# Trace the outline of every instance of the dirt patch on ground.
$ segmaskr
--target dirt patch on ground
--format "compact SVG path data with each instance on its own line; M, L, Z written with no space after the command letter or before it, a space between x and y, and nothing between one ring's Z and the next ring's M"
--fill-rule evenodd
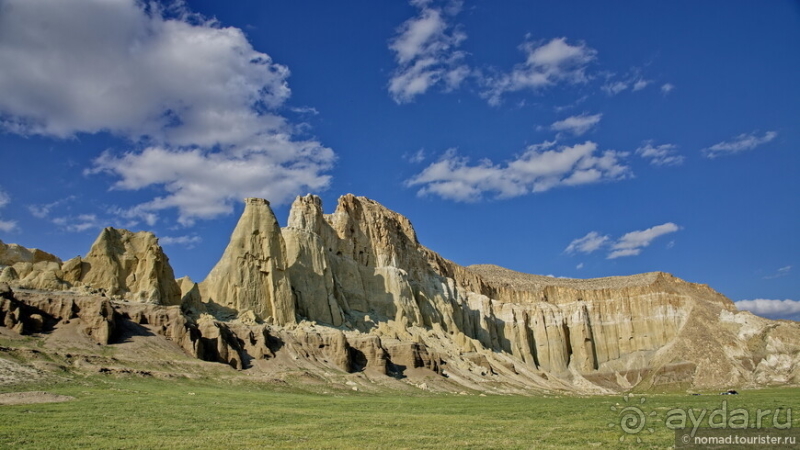
M28 392L17 392L0 394L0 405L16 405L25 404L44 403L63 402L76 399L74 397L49 393L42 391L30 391Z
M37 370L3 358L0 358L0 385L17 383L25 381L36 380L42 378L42 375ZM0 346L0 352L5 351Z

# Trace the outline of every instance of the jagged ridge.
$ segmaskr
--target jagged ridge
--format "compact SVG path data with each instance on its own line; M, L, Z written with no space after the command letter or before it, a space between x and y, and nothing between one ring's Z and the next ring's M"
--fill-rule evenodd
M201 356L193 345L183 345L184 350L201 358L227 362L237 368L265 369L285 353L280 348L317 365L352 372L365 371L379 376L401 373L407 368L436 372L461 385L482 390L571 389L590 393L654 387L699 388L736 385L797 382L799 341L797 323L768 321L737 310L730 300L706 286L689 283L662 272L589 280L569 280L523 274L494 266L461 267L420 245L410 220L364 197L342 196L333 214L324 214L318 196L298 197L292 205L287 227L280 229L267 200L247 199L244 212L219 263L199 286L186 279L180 280L184 327L196 342L216 342ZM18 287L55 289L73 287L96 279L86 276L85 266L48 260L35 278L1 275ZM164 269L146 271L152 295L130 295L144 290L121 283L102 289L112 297L155 303L174 297L172 285L155 274L168 272ZM129 248L108 259L102 272L99 265L90 267L101 281L129 266ZM168 263L159 246L148 240L146 255L134 259ZM116 234L106 229L93 247L90 256L98 249L121 247L108 244ZM286 344L283 348L270 345L270 337Z

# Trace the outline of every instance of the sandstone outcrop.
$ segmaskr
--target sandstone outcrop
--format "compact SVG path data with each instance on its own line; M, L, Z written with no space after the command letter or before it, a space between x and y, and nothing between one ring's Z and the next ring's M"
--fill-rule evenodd
M62 290L68 288L70 284L63 280L62 263L60 259L54 255L35 248L28 248L15 244L6 244L0 241L0 282L4 282L14 286L50 290Z
M308 195L294 200L286 227L281 230L267 200L249 199L222 257L200 285L185 277L177 281L153 234L105 229L87 256L63 262L43 252L15 248L6 259L0 279L15 287L57 291L78 286L106 297L67 292L59 295L31 292L12 293L0 283L0 323L22 333L42 333L67 320L79 320L86 335L103 344L114 342L114 336L141 325L195 358L227 364L234 369L274 374L279 368L326 377L332 372L398 380L416 377L501 393L518 393L530 390L569 390L590 393L605 393L638 389L715 389L721 387L800 383L800 323L767 320L737 310L731 301L707 286L691 283L662 272L587 280L572 280L524 274L490 265L461 267L420 244L409 219L371 200L351 195L341 196L333 214L324 214L319 197Z
M116 324L115 311L110 301L106 299L64 296L48 296L41 294L35 294L19 299L7 285L0 284L0 323L22 334L40 332L53 327L58 322L78 319L81 323L81 328L85 335L90 337L99 344L109 344L114 336Z
M101 232L88 253L80 262L81 271L80 282L96 289L101 289L111 296L118 296L131 301L167 305L180 304L181 294L168 259L160 246L156 237L150 232L134 232L108 227Z
M238 311L251 310L259 319L270 320L278 324L295 323L295 311L289 279L286 273L286 250L278 223L266 200L250 198L245 201L245 209L220 260L200 285L200 291L204 302L213 303Z

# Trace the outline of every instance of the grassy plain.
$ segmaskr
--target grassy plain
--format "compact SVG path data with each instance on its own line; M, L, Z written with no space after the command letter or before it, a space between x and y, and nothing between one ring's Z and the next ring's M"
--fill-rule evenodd
M674 408L719 409L725 400L729 411L743 407L754 415L756 410L800 407L800 389L769 389L743 392L737 396L670 394L637 395L626 400L621 396L494 396L433 394L422 391L413 396L389 392L377 394L349 391L347 387L325 393L321 387L314 392L301 385L210 380L160 379L136 376L99 375L47 384L0 386L0 392L43 391L76 397L70 402L0 406L0 448L415 448L644 448L664 448L673 445L673 432L665 427L666 412ZM620 411L626 406L638 406L647 416L647 425L637 435L626 435L620 429ZM792 425L800 427L800 412Z

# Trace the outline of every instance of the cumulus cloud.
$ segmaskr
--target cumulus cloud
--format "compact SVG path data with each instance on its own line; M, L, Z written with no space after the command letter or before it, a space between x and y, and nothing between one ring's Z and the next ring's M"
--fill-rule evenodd
M768 131L762 136L757 136L756 132L741 134L729 141L724 141L711 146L702 150L703 154L708 158L713 159L720 156L734 154L753 149L759 146L770 142L776 138L778 133L774 131Z
M158 147L150 147L141 152L134 152L118 155L106 152L96 159L94 168L88 173L109 172L121 178L114 184L113 189L136 190L153 185L162 185L168 193L127 211L129 216L140 216L165 209L178 208L180 215L179 222L189 226L195 218L209 218L232 212L232 203L246 196L264 197L278 203L289 202L301 188L307 187L313 190L323 189L329 183L329 176L318 175L320 171L329 167L333 160L333 152L314 142L293 142L286 139L281 143L276 143L272 148L238 152L209 152L197 149L189 150L175 150ZM270 150L278 150L285 145L284 153L273 154Z
M661 90L664 95L668 94L674 90L675 88L675 86L673 84L669 83L664 83L660 88Z
M583 237L573 240L564 251L571 254L577 252L584 253L591 253L598 250L608 243L610 238L606 235L602 235L596 231L592 231Z
M800 301L787 299L783 300L769 299L755 299L751 300L743 300L734 302L738 309L744 311L749 311L757 315L772 319L781 319L800 320Z
M660 166L676 166L682 164L684 161L685 157L676 153L677 145L671 144L653 145L653 141L645 141L640 147L636 149L635 153L645 159L649 159L651 165Z
M130 140L146 150L133 150L120 155L103 154L87 174L107 173L122 178L115 186L120 189L156 185L168 193L147 204L149 208L177 207L184 221L230 211L230 198L276 192L275 201L286 200L285 190L317 189L326 186L329 178L323 172L331 167L334 152L313 141L296 141L296 128L277 112L289 96L288 68L273 61L270 56L253 48L240 28L226 27L191 12L179 1L166 8L155 2L86 0L77 8L74 3L60 0L6 0L0 13L0 124L7 132L65 138L82 133L108 132ZM246 177L251 183L224 183L214 187L212 179L202 181L179 166L188 160L192 163L219 164L230 170L225 178ZM135 168L151 165L155 147L168 156L154 176L140 176L133 170L116 165L124 162ZM265 171L260 180L255 180L248 162Z
M397 30L397 35L389 42L389 48L394 52L398 66L391 76L388 89L391 96L398 104L412 101L416 96L424 93L434 86L441 85L447 91L458 88L469 75L472 70L464 62L465 53L457 49L468 36L457 27L447 21L460 10L460 2L451 2L444 8L433 7L433 1L412 1L411 4L421 9L419 14L403 23Z
M673 223L669 222L664 224L655 226L644 230L633 231L625 234L611 246L611 251L606 259L613 259L628 256L634 256L640 254L642 249L650 245L653 240L661 236L678 231L679 227Z
M601 113L591 115L583 114L569 117L563 120L555 122L550 126L551 130L562 132L568 132L576 136L584 134L599 123L602 117Z
M518 157L503 164L496 164L487 159L471 165L468 158L459 156L455 149L450 149L437 161L431 164L418 174L406 181L406 186L421 186L417 195L436 195L443 198L458 201L479 201L488 194L496 198L508 198L545 191L560 186L571 186L624 179L631 175L630 169L622 161L628 154L611 150L599 151L596 143L589 141L585 143L555 148L555 141L530 146Z
M498 105L501 101L502 95L509 92L524 90L539 90L561 83L576 84L588 82L589 78L586 72L589 63L595 59L597 52L582 42L574 45L569 44L565 37L553 39L546 43L525 42L519 47L526 55L525 62L517 65L511 72L492 77L487 77L484 81L487 87L482 95L493 105Z

